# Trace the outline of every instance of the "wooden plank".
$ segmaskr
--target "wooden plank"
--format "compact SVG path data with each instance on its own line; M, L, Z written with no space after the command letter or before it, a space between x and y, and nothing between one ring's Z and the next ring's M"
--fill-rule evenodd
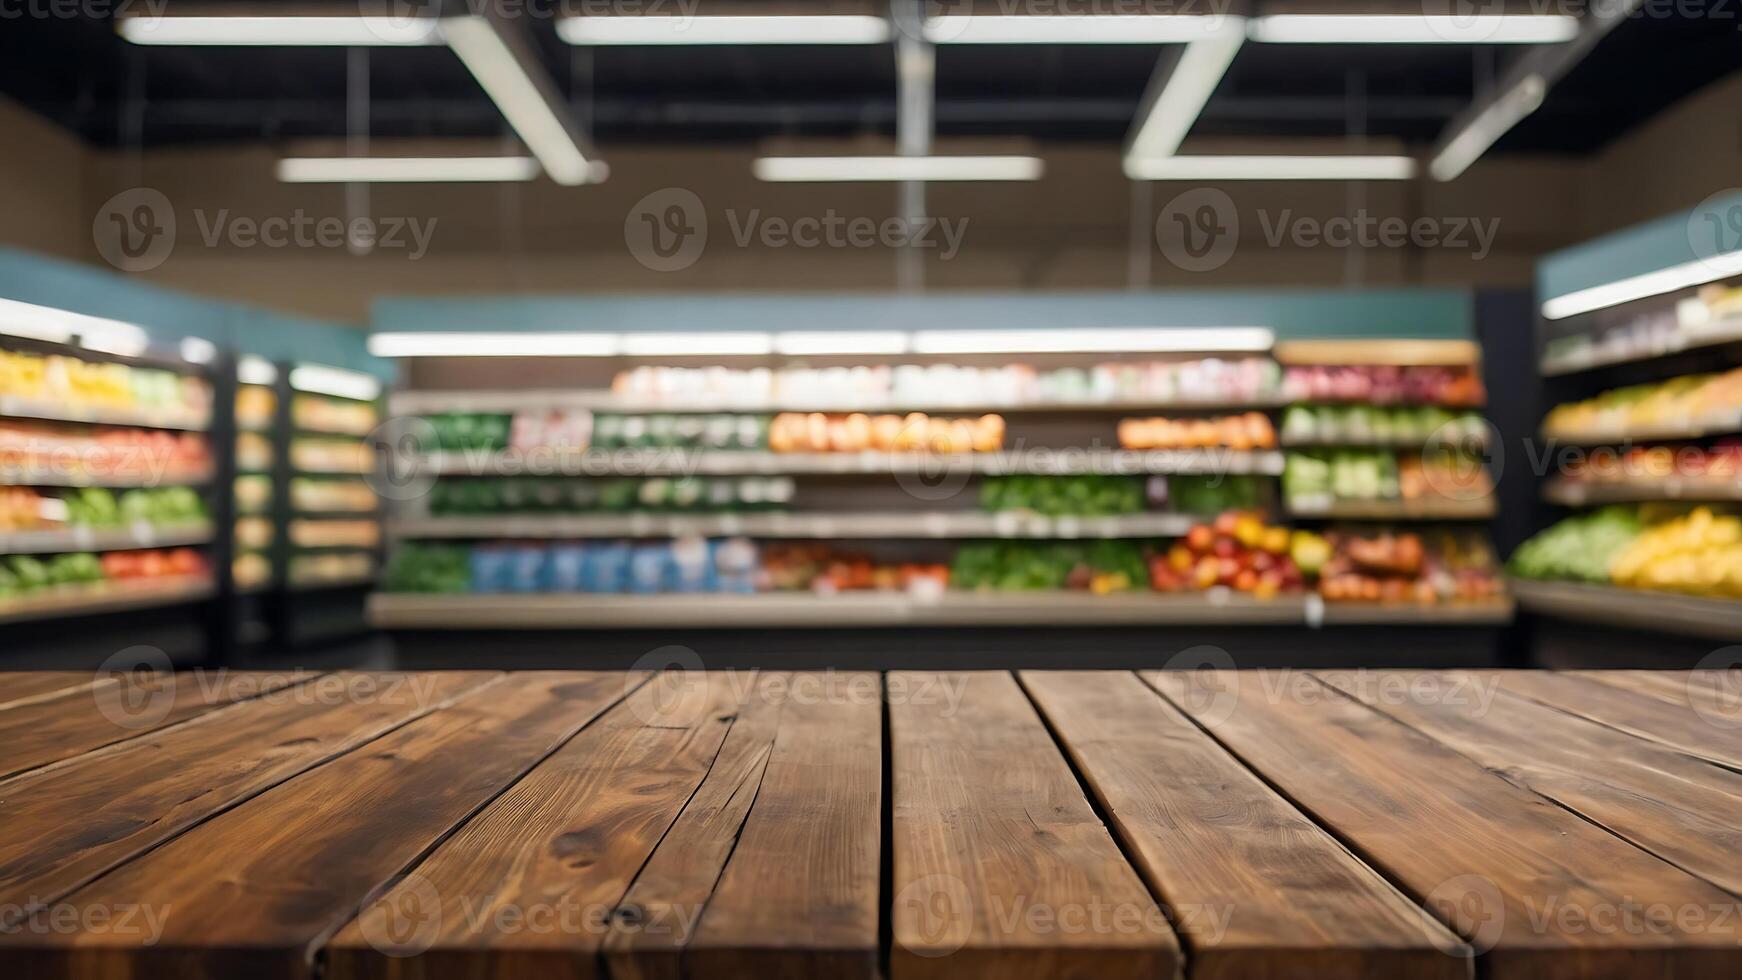
M113 868L178 835L204 819L412 719L437 710L497 675L450 671L439 675L341 674L210 713L180 727L146 738L135 739L0 783L0 822L8 828L0 840L0 908L26 910L54 902ZM80 815L76 832L68 833L68 815Z
M1189 950L1193 978L1294 976L1328 978L1468 978L1472 962L1450 933L1245 768L1170 704L1131 673L1024 671L1020 679L1070 755L1153 889L1169 907Z
M109 684L114 683L114 678L86 671L47 671L43 672L0 672L0 711L89 690L98 683Z
M761 783L778 728L784 695L790 684L789 674L760 672L751 696L743 699L722 746L700 787L648 860L611 919L611 930L603 945L611 980L682 980L682 955L694 933L694 928L734 850Z
M1180 969L1180 946L1159 907L1088 802L1064 758L1011 675L1002 671L967 674L891 673L886 683L904 696L890 699L893 880L891 974L894 979L1095 977L1111 980L1176 976Z
M1675 671L1633 670L1598 670L1569 672L1576 676L1585 677L1654 696L1679 708L1692 709L1716 727L1742 730L1742 670L1726 669Z
M755 977L759 980L808 980L815 977L872 978L878 970L882 713L880 681L875 673L795 673L781 715L780 726L753 806L731 858L711 898L683 961L690 980Z
M334 980L491 977L503 980L597 977L599 948L628 886L711 768L752 674L675 670L642 687L533 770L434 851L410 876L369 906L326 947L327 975Z
M1352 684L1333 675L1319 675L1327 683L1467 756L1501 776L1556 801L1669 862L1734 893L1742 893L1742 774L1502 691L1491 690L1481 697L1464 696L1479 689L1472 674L1450 671L1438 676L1441 686L1416 688L1426 696L1394 697L1382 694L1371 684Z
M313 679L317 674L309 672L264 673L223 671L211 672L194 671L120 677L113 683L95 685L86 692L40 701L0 713L0 779L71 758L102 747L157 731L231 704Z
M420 858L447 834L623 694L623 674L515 674L479 687L458 701L227 811L66 897L0 938L0 958L30 975L80 980L182 980L189 977L312 978L314 947L351 918L367 897ZM140 909L156 929L87 928L68 934L53 926L60 911Z
M1736 768L1742 768L1742 729L1718 724L1688 703L1678 705L1665 700L1659 691L1645 692L1594 678L1598 672L1563 673L1539 671L1497 671L1493 673L1504 690L1617 729L1673 747L1679 751Z
M1488 975L1495 978L1730 978L1742 971L1742 922L1736 921L1735 898L1536 795L1488 772L1465 757L1301 672L1150 672L1144 676L1239 757L1364 858L1483 950ZM1237 703L1204 699L1198 689L1205 684L1237 696ZM1657 907L1671 911L1669 921L1644 920L1639 912Z

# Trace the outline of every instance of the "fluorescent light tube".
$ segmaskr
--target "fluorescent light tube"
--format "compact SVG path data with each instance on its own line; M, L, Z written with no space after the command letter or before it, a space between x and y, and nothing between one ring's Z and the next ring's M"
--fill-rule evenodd
M1385 43L1396 44L1437 43L1483 44L1556 43L1571 40L1580 29L1577 16L1480 14L1463 17L1448 14L1378 15L1354 14L1281 14L1256 17L1250 25L1250 39L1263 43Z
M349 16L131 16L118 19L118 33L129 42L144 45L297 46L395 46L440 44L441 40L433 19Z
M771 334L756 332L688 332L663 333L625 333L621 337L622 352L627 356L674 356L765 355L773 352L773 338Z
M753 161L753 172L757 179L774 182L914 181L1030 181L1039 179L1044 171L1044 163L1040 158L1025 156L940 156L918 157L882 156L841 156L837 157L764 157Z
M275 384L278 372L275 366L265 358L254 355L246 355L239 360L237 377L240 384L250 385L269 386Z
M807 44L826 45L887 43L892 36L888 20L877 16L859 15L727 16L593 15L562 18L557 24L558 36L571 45L714 45L719 44L764 45Z
M576 186L597 178L593 167L580 147L576 134L570 129L560 97L530 73L538 68L528 52L517 52L495 23L483 17L455 17L441 19L442 35L553 180L565 186Z
M963 14L932 17L925 19L923 30L926 39L937 44L1143 44L1184 43L1212 35L1222 27L1223 18L1213 15L1131 14L987 15Z
M504 333L428 332L386 332L371 335L367 342L368 349L373 355L390 358L431 357L554 357L563 356L600 357L618 356L621 352L619 335L610 333L566 333L550 332Z
M1737 276L1742 274L1742 251L1733 251L1565 294L1549 299L1542 304L1542 315L1547 319L1556 320Z
M1135 180L1185 180L1208 181L1235 180L1407 180L1416 174L1416 160L1403 156L1292 156L1282 155L1230 156L1194 155L1147 159L1126 158L1124 168L1128 177Z
M1222 18L1223 24L1216 32L1187 44L1159 90L1146 93L1144 104L1146 108L1127 147L1127 158L1169 157L1176 152L1222 79L1245 39L1245 26L1241 18Z
M363 401L372 401L379 397L382 388L380 380L373 376L359 372L317 365L302 365L292 367L289 378L290 386L297 391Z
M355 182L497 182L528 181L536 178L541 170L537 160L527 157L463 157L387 158L333 157L329 158L291 158L279 160L276 174L280 181L291 183Z
M81 314L65 310L8 299L0 299L0 334L55 343L69 343L76 339L87 349L124 356L136 356L145 352L149 345L149 336L143 328L131 323Z
M1271 331L1264 327L1144 328L1064 328L1053 330L923 330L913 333L912 349L915 354L984 354L1141 352L1146 353L1215 352L1260 352L1269 350L1275 340Z
M1445 144L1429 165L1430 174L1439 181L1450 181L1459 176L1501 137L1542 105L1548 85L1542 76L1533 74L1526 77L1504 95L1494 101Z
M890 355L907 353L909 345L908 335L901 331L794 331L774 334L774 351L783 355Z

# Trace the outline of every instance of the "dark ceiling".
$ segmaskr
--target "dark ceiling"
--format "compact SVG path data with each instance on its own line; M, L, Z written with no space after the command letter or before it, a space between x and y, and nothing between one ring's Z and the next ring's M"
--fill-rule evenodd
M325 48L185 48L133 46L119 39L104 18L21 18L0 20L0 90L96 143L153 145L342 136L346 127L346 50ZM601 144L750 141L779 136L845 136L893 132L896 79L890 46L575 49L558 41L549 18L531 18L547 66ZM1520 50L1501 47L1247 44L1192 133L1198 136L1344 136L1356 125L1369 134L1428 144L1472 97L1476 82ZM939 135L1016 136L1115 143L1125 136L1160 50L1157 46L944 46L937 54L937 124ZM1618 27L1552 91L1545 107L1512 131L1494 152L1589 153L1692 91L1742 67L1742 11L1723 17L1698 17L1636 17ZM507 132L501 117L450 51L440 48L369 48L371 131L376 136L497 136Z

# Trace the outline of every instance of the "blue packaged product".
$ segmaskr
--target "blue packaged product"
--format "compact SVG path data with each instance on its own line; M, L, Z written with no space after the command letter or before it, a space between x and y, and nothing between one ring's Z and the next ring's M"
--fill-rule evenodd
M634 547L629 561L628 592L635 594L654 594L664 591L668 578L668 571L672 561L670 549L667 544L642 544Z
M623 593L628 587L629 547L621 541L591 543L585 546L585 554L582 573L582 591L593 593Z
M550 549L547 570L546 590L551 592L566 593L582 591L587 550L580 544L568 543L554 546Z
M517 593L532 593L545 591L547 550L543 546L523 545L512 549L508 590Z
M685 537L673 541L670 547L671 562L667 583L668 591L684 593L710 592L715 589L716 581L714 573L711 542L701 537Z
M756 591L756 579L759 566L758 551L756 545L748 539L740 537L726 539L716 542L713 552L713 563L716 574L716 591L729 593L751 593Z
M496 593L509 591L512 565L512 556L509 550L501 546L483 545L472 548L470 558L473 591L479 593Z

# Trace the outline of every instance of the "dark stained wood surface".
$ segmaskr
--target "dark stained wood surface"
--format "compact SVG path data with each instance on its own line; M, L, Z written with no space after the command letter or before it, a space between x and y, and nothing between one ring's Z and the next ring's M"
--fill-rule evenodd
M941 674L891 673L890 717L893 872L891 975L895 980L989 976L1043 980L1081 969L1105 980L1174 976L1181 962L1178 943L1161 910L1090 805L1069 766L1016 682L1004 672Z
M658 675L593 672L132 676L0 674L0 832L0 976L50 980L458 980L607 977L619 980L781 980L785 978L1444 978L1742 977L1742 733L1731 675L1645 672L1150 672L818 673L673 671Z
M1450 933L1265 784L1139 678L1130 673L1025 671L1020 675L1157 892L1168 902L1189 949L1196 977L1273 976L1296 972L1324 978L1469 977L1471 961Z
M1732 977L1742 954L1742 920L1720 912L1735 905L1734 897L1618 838L1554 803L1483 768L1450 748L1302 672L1151 672L1144 676L1254 770L1485 953L1489 977L1630 979L1646 976ZM1624 923L1635 908L1670 910L1669 921ZM1237 704L1202 699L1201 689L1237 694ZM1703 916L1698 924L1678 917L1686 909Z

